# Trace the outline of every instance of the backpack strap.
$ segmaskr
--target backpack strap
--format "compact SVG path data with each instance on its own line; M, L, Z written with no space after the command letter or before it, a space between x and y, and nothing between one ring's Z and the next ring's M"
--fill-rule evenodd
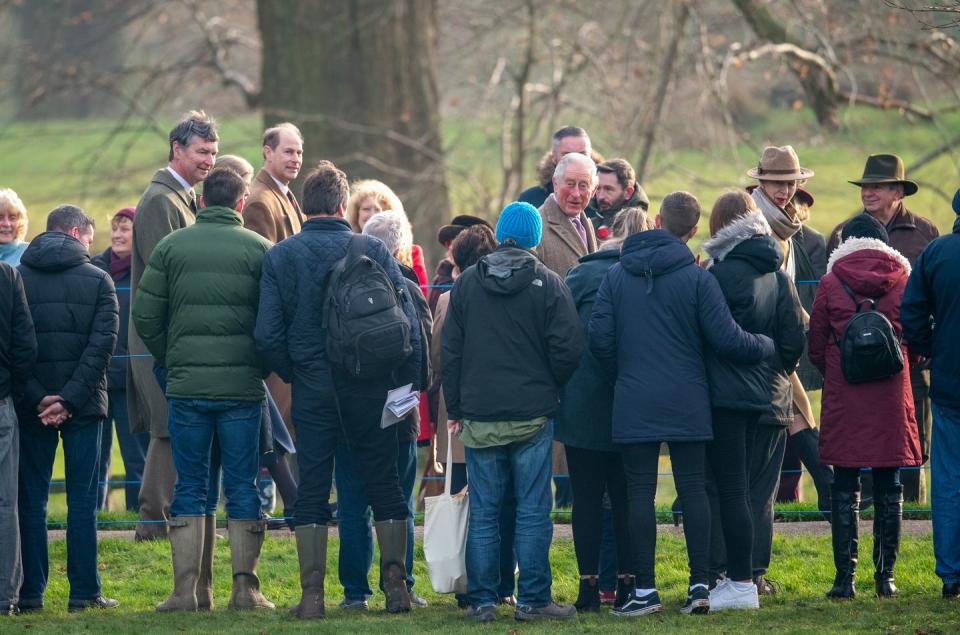
M865 303L870 302L870 310L876 310L877 299L868 297L862 300L858 300L853 290L842 280L838 276L838 280L845 291L854 303L857 313L861 312L862 306Z

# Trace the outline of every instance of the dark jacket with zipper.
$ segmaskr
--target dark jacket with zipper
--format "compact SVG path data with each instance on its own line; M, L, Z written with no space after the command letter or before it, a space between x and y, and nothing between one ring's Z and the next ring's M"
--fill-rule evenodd
M569 291L558 276L551 271L531 252L513 246L502 246L460 275L453 288L442 334L442 386L449 420L468 419L482 421L519 421L554 415L558 406L561 387L567 382L579 363L583 347L582 328Z
M754 213L739 218L719 231L702 246L714 261L709 271L717 279L735 321L746 331L763 334L773 338L778 354L757 364L740 364L720 357L711 351L708 355L708 369L712 407L762 413L762 420L786 426L793 419L792 404L793 391L788 376L797 366L805 345L805 329L797 291L787 275L779 270L784 256L775 240L769 236L769 228L761 213Z
M682 241L664 230L649 230L629 237L623 244L620 262L610 268L598 292L588 329L588 336L591 352L616 379L613 409L613 441L620 444L669 441L706 441L712 439L710 401L704 349L708 347L723 356L745 363L757 363L774 353L772 340L745 332L734 322L716 279L695 263L693 255Z
M107 414L106 371L116 343L119 323L117 299L113 282L108 274L90 263L90 257L85 247L76 239L64 233L52 231L36 236L24 253L19 267L38 342L37 362L18 403L18 415L36 420L36 405L47 395L60 395L66 408L74 418L103 417Z
M402 264L398 263L402 275L406 284L406 288L415 308L419 324L421 344L420 365L420 387L424 389L429 386L430 368L430 336L433 326L433 317L427 301L420 287L416 273L413 269ZM417 441L420 434L421 418L421 407L413 409L403 422L406 428L398 428L402 441ZM421 399L425 393L421 393Z
M37 356L37 341L32 318L27 302L22 279L18 270L6 263L0 263L0 401L20 390L30 375Z
M612 442L612 427L614 384L609 375L586 346L579 365L562 392L560 407L555 418L554 436L557 441L578 448L601 451L615 451L619 449ZM620 249L602 249L579 259L581 263L568 272L565 282L571 293L580 318L582 329L585 335L598 290L609 268L619 261Z
M900 317L904 335L912 352L930 359L931 375L930 398L938 404L960 410L960 302L960 216L953 225L952 233L934 240L917 259L909 278L900 308Z
M804 310L809 315L812 310L820 278L825 274L827 261L826 242L822 234L805 224L791 237L791 248L793 252L795 264L795 285L800 302ZM805 390L816 390L823 387L823 379L818 369L811 363L805 349L796 372Z

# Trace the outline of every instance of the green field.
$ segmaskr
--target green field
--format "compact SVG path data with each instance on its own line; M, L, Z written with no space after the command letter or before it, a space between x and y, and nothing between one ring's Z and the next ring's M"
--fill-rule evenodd
M464 623L452 597L431 593L420 547L415 557L416 590L432 604L409 615L391 616L384 614L382 596L375 595L368 614L345 613L335 607L342 597L336 574L337 542L331 539L326 582L327 619L317 624L297 621L284 610L299 599L299 582L294 543L289 537L276 538L272 533L265 544L260 570L264 594L278 605L277 612L237 613L225 609L230 589L228 541L218 541L214 576L217 610L207 614L157 615L152 609L172 588L169 546L166 542L138 543L113 537L100 542L100 566L104 593L121 601L121 608L108 612L95 611L73 615L66 613L65 544L59 539L51 545L51 575L45 611L0 622L0 632L44 633L83 632L148 633L193 632L236 634L306 632L369 633L615 633L656 632L725 633L770 631L796 633L954 633L960 631L960 606L939 599L940 583L934 575L930 536L905 539L895 575L902 595L890 601L872 598L871 538L861 540L861 565L858 578L859 598L848 602L830 602L822 596L832 581L833 570L828 536L776 536L770 577L781 585L779 595L763 599L761 611L686 616L679 614L686 586L686 557L681 537L661 534L658 546L658 586L666 608L662 614L621 621L605 613L582 616L573 622L530 625L516 623L507 608L501 608L498 622L482 627ZM553 591L556 600L569 603L576 598L577 571L571 541L557 538L552 547ZM375 570L371 578L371 588L376 588Z

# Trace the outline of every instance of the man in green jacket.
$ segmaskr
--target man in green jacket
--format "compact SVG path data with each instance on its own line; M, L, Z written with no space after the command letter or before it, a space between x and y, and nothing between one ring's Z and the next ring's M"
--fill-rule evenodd
M165 373L168 421L174 465L178 476L172 501L170 531L175 583L171 598L157 606L158 611L198 610L197 585L205 541L214 539L205 530L205 515L218 495L209 478L212 438L217 435L224 480L233 572L233 588L229 608L275 608L260 592L256 568L264 536L256 487L261 404L265 396L262 363L255 349L253 334L259 300L259 283L263 258L272 243L244 227L239 213L246 187L240 176L230 169L214 169L205 180L204 199L209 206L198 213L196 224L165 237L154 250L139 285L131 315L143 342Z

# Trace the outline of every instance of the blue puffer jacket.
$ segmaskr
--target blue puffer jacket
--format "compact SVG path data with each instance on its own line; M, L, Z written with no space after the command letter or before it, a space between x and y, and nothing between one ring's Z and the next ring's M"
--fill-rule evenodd
M937 403L955 409L960 409L960 340L957 336L960 330L960 223L960 217L954 223L952 233L938 238L931 242L915 262L903 296L900 311L900 321L911 352L931 359L931 379L930 398ZM955 201L960 201L959 191ZM955 202L956 207L960 207L960 202Z
M256 345L268 368L293 386L293 415L296 420L299 409L309 408L311 399L328 399L333 387L332 376L325 349L326 336L322 328L323 317L324 285L329 271L337 261L345 256L352 234L350 226L343 218L328 216L312 217L303 225L301 233L283 240L268 251L262 264L260 301L255 330ZM403 309L411 325L411 342L413 350L407 362L382 382L369 382L371 393L411 383L418 389L421 340L415 308L408 295L404 294ZM388 274L396 289L404 289L406 285L397 263L379 240L371 239L368 243L366 255L380 264Z
M704 346L709 346L718 354L743 363L755 363L775 354L772 339L744 332L734 321L716 279L696 265L692 254L682 241L663 230L652 230L630 236L623 245L620 262L610 268L599 290L588 328L590 349L596 358L616 375L613 414L613 443L631 443L673 441L704 441L713 439Z

